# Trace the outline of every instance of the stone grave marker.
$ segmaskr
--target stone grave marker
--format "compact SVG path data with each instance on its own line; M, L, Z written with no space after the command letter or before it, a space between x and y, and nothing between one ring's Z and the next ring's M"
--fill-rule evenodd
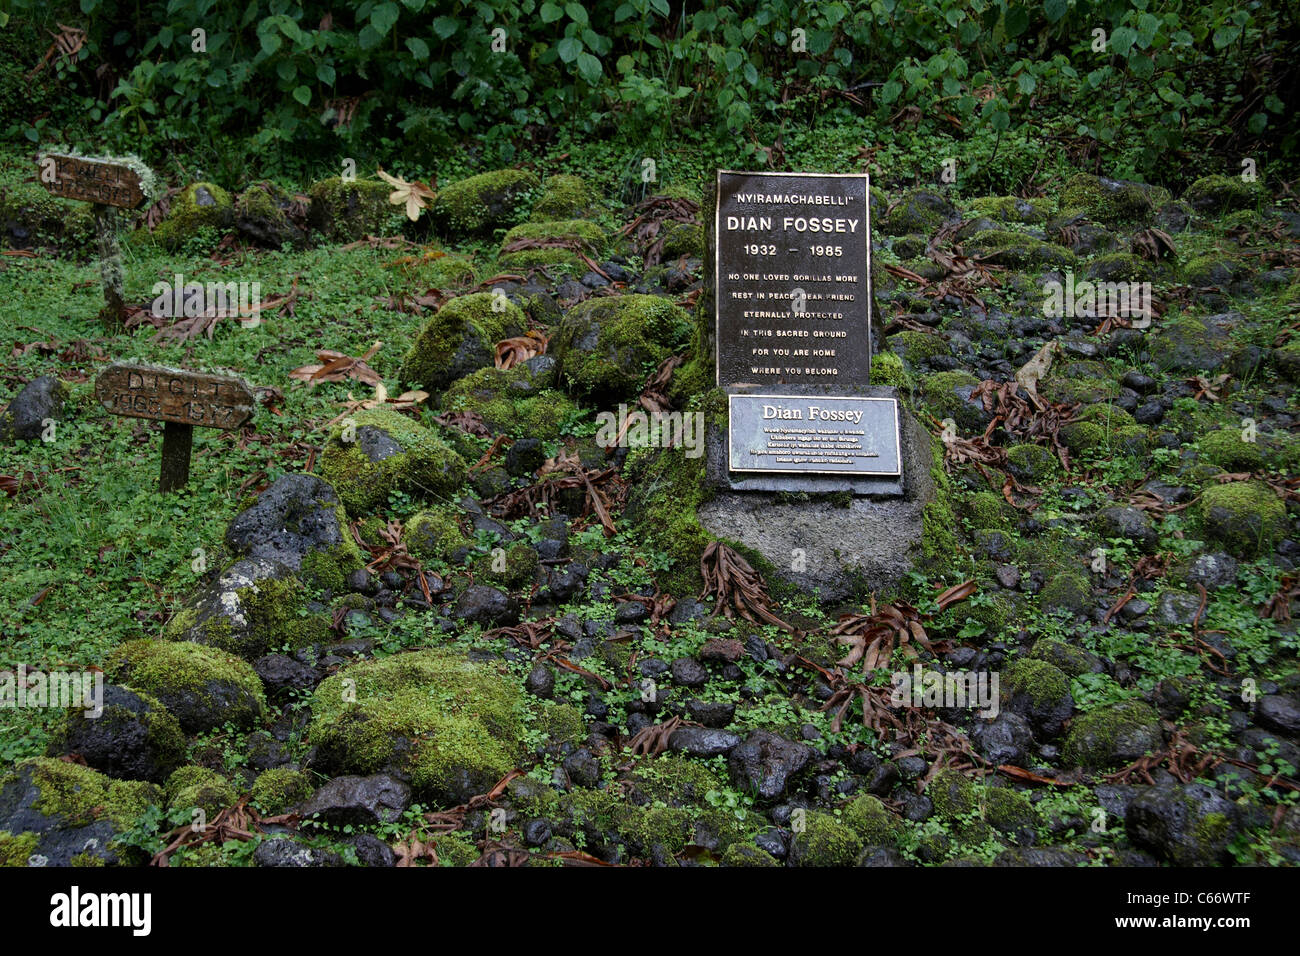
M106 304L104 314L113 325L120 325L125 318L124 271L116 231L116 209L139 209L156 194L156 181L151 171L135 157L97 157L45 152L38 157L38 180L52 195L92 203L102 282Z
M188 482L193 430L194 426L227 429L237 429L250 418L254 409L254 396L247 384L240 378L172 368L115 362L103 370L96 379L95 396L107 410L115 414L164 422L164 428L159 491L165 493L184 486Z
M908 569L921 541L921 510L932 495L930 438L901 405L895 389L871 385L872 313L869 178L864 174L717 172L711 258L717 386L727 393L727 427L710 429L706 444L708 480L719 492L698 511L700 520L709 531L759 550L786 580L833 599L860 587L880 588L894 584Z

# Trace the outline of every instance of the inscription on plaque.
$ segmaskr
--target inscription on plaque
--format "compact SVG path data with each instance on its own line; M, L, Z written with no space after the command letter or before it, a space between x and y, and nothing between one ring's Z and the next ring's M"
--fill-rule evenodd
M717 180L715 290L718 383L762 385L817 384L842 389L870 385L869 186L867 174L762 173L719 171Z
M116 362L102 371L96 380L95 393L97 400L109 411L122 416L142 418L164 422L160 491L167 492L185 485L188 481L193 427L237 429L252 416L255 399L250 388L239 378L178 369Z
M736 472L796 471L811 474L896 476L900 474L898 404L893 399L798 395L734 395L729 396L729 468Z
M146 198L139 175L131 167L109 161L59 154L43 154L40 159L40 182L50 193L64 198L123 208L134 209L142 205Z

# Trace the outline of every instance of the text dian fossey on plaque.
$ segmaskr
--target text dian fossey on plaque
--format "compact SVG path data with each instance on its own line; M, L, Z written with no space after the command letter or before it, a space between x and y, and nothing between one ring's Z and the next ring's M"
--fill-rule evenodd
M717 383L729 392L729 471L736 473L902 477L898 402L870 386L871 328L869 178L864 174L766 173L719 171L717 184L715 284Z

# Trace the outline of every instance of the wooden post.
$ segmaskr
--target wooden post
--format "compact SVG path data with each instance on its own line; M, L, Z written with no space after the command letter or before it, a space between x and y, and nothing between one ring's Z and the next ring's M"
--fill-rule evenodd
M124 325L126 310L124 288L124 268L116 230L117 215L114 207L96 203L92 205L99 256L99 262L105 305L102 316L111 328L118 329Z
M183 487L188 484L193 433L193 426L170 421L164 423L159 491L164 494Z
M253 414L254 396L247 384L237 377L211 374L182 369L124 363L114 363L103 370L96 380L95 395L104 407L115 414L164 422L159 489L162 494L184 487L188 483L194 426L233 429L244 424Z

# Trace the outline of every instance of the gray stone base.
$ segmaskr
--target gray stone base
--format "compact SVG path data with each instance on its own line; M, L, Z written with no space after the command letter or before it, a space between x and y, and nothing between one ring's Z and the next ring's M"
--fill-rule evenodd
M902 494L870 493L843 487L794 488L785 479L762 476L765 482L779 481L786 494L771 490L742 491L725 476L726 436L711 428L707 441L708 480L722 489L696 512L701 524L712 534L753 548L772 564L779 579L807 593L817 592L822 600L835 601L872 591L887 591L897 586L921 556L922 511L936 493L930 473L933 462L930 435L904 408L899 408L903 463ZM845 507L842 491L855 493ZM790 501L801 492L810 492L805 500ZM829 499L826 492L840 492L839 501ZM721 455L722 474L715 469ZM832 483L845 481L831 477Z

